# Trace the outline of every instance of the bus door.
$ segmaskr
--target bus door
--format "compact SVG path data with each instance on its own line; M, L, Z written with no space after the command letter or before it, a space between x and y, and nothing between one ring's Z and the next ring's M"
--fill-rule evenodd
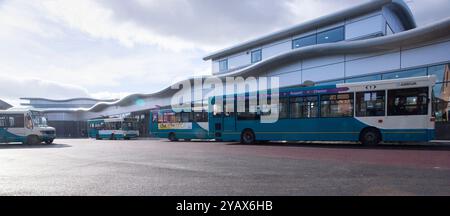
M222 119L223 125L223 130L226 132L234 132L236 129L236 96L235 96L231 98L226 97L224 98L225 104L224 102L224 107L223 112L224 110L223 117L223 121Z

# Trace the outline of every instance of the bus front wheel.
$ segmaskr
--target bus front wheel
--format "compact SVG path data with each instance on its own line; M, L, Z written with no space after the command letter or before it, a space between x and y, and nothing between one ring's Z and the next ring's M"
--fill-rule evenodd
M53 139L49 139L51 140L46 140L45 143L48 144L52 144L53 143Z
M255 142L255 135L253 131L249 129L245 130L244 130L241 135L241 143L244 144L254 144Z
M27 137L26 144L32 145L39 144L40 142L40 141L39 137L38 137L34 135L31 135Z
M374 146L380 143L381 141L381 134L379 130L375 128L367 128L363 130L360 135L360 141L363 145L368 146Z

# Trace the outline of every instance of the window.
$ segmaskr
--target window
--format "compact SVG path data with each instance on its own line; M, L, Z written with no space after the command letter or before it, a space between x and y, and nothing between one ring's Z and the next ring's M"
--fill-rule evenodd
M437 83L441 82L450 81L450 64L446 64L448 65L443 65L433 66L428 68L428 74L431 75L435 75L436 77L436 81Z
M330 95L322 95L321 98L321 116L324 117L349 117L353 116L353 94L334 94Z
M333 29L318 33L317 36L317 42L318 44L334 42L340 41L344 40L344 27L339 27Z
M226 58L225 60L223 60L219 61L219 72L224 72L228 70L228 62Z
M191 118L190 117L190 113L186 112L182 112L181 115L181 121L184 122L189 122Z
M316 34L312 35L296 39L295 38L292 42L292 49L294 49L306 46L313 45L317 43L316 40Z
M290 111L291 109L290 116L292 118L313 118L318 116L318 113L317 96L310 96L308 97L296 97L290 98Z
M7 117L2 115L1 117L0 115L0 127L7 127L8 126L7 123Z
M195 112L193 113L194 117L194 121L197 122L207 122L208 120L207 112Z
M261 49L253 51L251 53L251 62L254 63L258 62L262 60L262 53Z
M249 100L250 99L246 99L245 102L245 112L239 112L237 114L237 119L240 120L259 120L260 115L256 113L257 109L257 106L255 105L251 105L250 107ZM249 111L252 110L252 112ZM239 109L237 110L239 111Z
M449 119L449 115L448 115L450 111L448 106L450 98L450 83L438 83L440 84L436 84L433 88L433 113L436 119L436 122L447 122Z
M405 115L426 115L428 112L427 106L428 104L428 87L422 87L424 88L419 88L391 90L388 91L388 115L392 116Z
M288 113L289 99L287 98L279 98L279 118L286 118L288 117Z
M385 91L373 91L371 92L360 92L356 93L356 116L360 117L369 116L384 116L385 114Z
M381 75L372 75L368 76L361 77L346 79L345 82L348 83L358 82L371 81L381 80Z
M389 79L394 79L411 77L422 76L426 76L427 74L426 68L417 68L419 69L415 69L403 71L391 73L387 73L382 75L382 79L384 80Z
M4 115L0 116L0 127L21 128L25 127L24 126L24 115L22 114L6 114L8 115Z

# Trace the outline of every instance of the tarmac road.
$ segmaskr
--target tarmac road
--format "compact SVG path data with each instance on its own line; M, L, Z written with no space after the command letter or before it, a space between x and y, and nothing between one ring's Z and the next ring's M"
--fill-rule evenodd
M450 145L444 143L431 146L400 146L394 145L369 148L353 144L299 144L271 143L263 145L243 145L236 143L214 142L171 142L164 140L153 139L125 141L121 140L57 139L53 145L40 145L0 144L0 195L450 195Z

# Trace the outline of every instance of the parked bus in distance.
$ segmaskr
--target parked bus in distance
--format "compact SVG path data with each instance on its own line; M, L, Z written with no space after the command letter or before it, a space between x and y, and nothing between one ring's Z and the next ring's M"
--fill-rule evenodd
M116 140L117 139L123 139L127 140L138 137L139 133L137 124L137 120L133 118L124 118L120 117L118 118L110 118L96 119L88 120L88 134L90 138L96 138L97 140L104 139Z
M0 142L4 143L15 142L21 142L24 144L38 144L44 142L47 144L51 144L54 140L56 136L55 132L55 128L47 126L47 119L44 114L38 111L30 110L2 110L0 113Z
M164 109L155 110L150 113L150 125L149 129L151 134L156 137L167 138L171 141L176 141L180 139L186 140L188 141L192 139L210 139L209 133L208 118L208 114L206 111L192 112L175 112L169 108Z
M266 115L270 113L249 112L248 94L239 97L246 100L245 107L245 112L236 112L214 113L214 99L211 100L209 118L209 131L213 139L227 141L239 141L245 144L249 144L261 141L359 141L365 145L375 145L383 141L428 141L434 139L434 120L431 101L433 86L435 82L435 76L421 77L353 83L320 86L283 88L279 90L279 119L274 123L260 123L261 115ZM234 94L235 102L238 96Z

